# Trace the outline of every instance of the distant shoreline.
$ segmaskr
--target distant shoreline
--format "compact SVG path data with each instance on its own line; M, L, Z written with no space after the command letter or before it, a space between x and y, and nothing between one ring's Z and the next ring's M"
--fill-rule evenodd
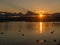
M60 22L60 18L57 19L53 18L48 18L50 17L43 19L41 19L37 17L19 17L17 18L0 18L0 22L9 22L16 21L14 22L18 21L29 22Z
M16 13L12 13L4 12L0 12L0 22L8 22L11 21L9 22L14 21L18 21L31 22L60 22L60 13L47 14L44 14L42 18L40 17L41 16L31 11L27 11L27 13L26 14L20 13L22 12Z

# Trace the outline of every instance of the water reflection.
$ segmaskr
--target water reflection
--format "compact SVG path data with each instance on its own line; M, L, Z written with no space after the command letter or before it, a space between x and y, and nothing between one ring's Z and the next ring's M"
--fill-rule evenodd
M46 28L45 23L41 22L37 23L36 26L37 32L41 33L42 34L45 30L45 26Z
M40 22L40 33L43 33L42 27L43 29L42 24L44 23Z
M59 37L60 31L60 21L59 23L49 22L3 22L5 23L0 23L0 45L50 45L48 44L53 45L57 44L57 42L60 43L59 40L60 42L60 35ZM53 33L53 34L52 35L52 33ZM37 42L38 42L38 43L37 44Z

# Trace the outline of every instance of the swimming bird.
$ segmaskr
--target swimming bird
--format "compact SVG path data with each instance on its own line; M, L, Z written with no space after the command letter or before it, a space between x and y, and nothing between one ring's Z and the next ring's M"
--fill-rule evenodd
M54 42L58 41L56 40L55 38Z
M52 31L51 34L52 34L56 31Z
M0 34L4 34L4 32L0 32Z
M21 35L24 36L24 34Z
M37 40L35 41L39 43L39 40Z

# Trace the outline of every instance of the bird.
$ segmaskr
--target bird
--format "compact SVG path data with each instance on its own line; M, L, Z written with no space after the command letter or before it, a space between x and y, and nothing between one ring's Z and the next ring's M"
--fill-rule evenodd
M43 41L46 42L46 40Z
M21 35L24 36L24 34Z
M52 34L56 31L52 31L51 34Z
M57 40L54 40L55 43Z
M0 34L4 34L4 32L0 32Z
M35 41L39 43L39 40L37 40Z

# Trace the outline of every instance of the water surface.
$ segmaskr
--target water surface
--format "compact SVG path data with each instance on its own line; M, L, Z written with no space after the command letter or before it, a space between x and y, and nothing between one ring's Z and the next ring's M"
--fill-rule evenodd
M57 44L60 40L60 22L2 22L4 23L0 23L0 45L57 45ZM2 32L4 33L1 33ZM44 40L45 40L45 41L44 42ZM55 42L55 40L56 40L56 41Z

